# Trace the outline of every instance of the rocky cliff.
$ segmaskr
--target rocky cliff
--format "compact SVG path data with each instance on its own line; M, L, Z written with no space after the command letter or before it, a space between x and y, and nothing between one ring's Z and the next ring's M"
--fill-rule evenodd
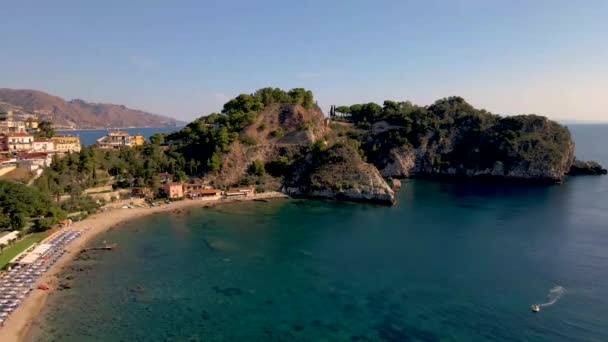
M460 98L450 98L439 101L432 106L421 109L411 117L399 118L393 117L375 122L363 135L364 147L369 160L376 165L384 177L444 177L467 179L505 181L524 181L554 183L561 182L569 171L574 161L574 144L567 128L542 116L528 115L501 117L475 109ZM386 120L397 121L401 120L401 125Z
M568 175L574 176L579 175L604 175L608 173L608 170L602 167L598 162L594 161L587 161L575 160L569 170Z
M170 135L169 139L186 158L207 166L205 177L218 187L228 187L238 185L254 185L260 189L284 191L292 195L389 204L394 202L396 196L374 166L364 162L358 152L350 146L327 142L332 133L322 112L313 102L307 91L295 89L288 92L265 88L253 94L243 94L226 104L221 114L211 114L188 125L181 131Z
M391 204L395 202L395 194L378 171L373 165L363 162L358 152L352 147L341 144L336 144L326 149L312 150L293 169L286 181L284 187L284 191L291 195L298 196L303 195L322 198L346 199L354 201L369 201L380 203Z
M279 89L263 88L252 94L242 94L225 104L222 112L198 119L167 138L175 150L184 156L184 162L217 186L254 185L260 189L281 190L293 195L393 204L396 196L384 178L403 177L448 177L475 180L524 181L539 183L560 183L566 174L603 173L601 166L592 163L574 162L574 145L568 129L542 116L528 115L502 117L474 108L459 97L442 99L427 107L415 106L408 102L385 101L384 106L368 104L331 108L332 119L340 112L343 117L336 121L327 120L314 102L311 92L298 88L286 92Z

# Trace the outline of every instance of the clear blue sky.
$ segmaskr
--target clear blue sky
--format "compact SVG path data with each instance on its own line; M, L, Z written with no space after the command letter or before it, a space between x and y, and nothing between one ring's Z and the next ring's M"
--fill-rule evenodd
M441 97L459 94L476 106L501 114L538 113L560 120L608 121L608 1L537 0L349 1L185 1L124 0L86 1L76 0L32 1L3 1L0 12L0 87L39 89L68 99L79 98L97 102L113 102L187 120L217 110L228 98L266 86L286 88L304 87L312 90L325 111L331 103L338 105L392 99L428 104Z

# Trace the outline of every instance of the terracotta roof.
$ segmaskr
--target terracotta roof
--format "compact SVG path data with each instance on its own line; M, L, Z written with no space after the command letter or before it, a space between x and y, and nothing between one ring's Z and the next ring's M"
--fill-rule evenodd
M48 155L48 153L40 152L36 152L38 153L26 153L18 154L18 157L22 159L35 159L46 158Z
M33 137L33 135L27 133L17 132L11 132L6 134L8 135L6 136L13 137Z

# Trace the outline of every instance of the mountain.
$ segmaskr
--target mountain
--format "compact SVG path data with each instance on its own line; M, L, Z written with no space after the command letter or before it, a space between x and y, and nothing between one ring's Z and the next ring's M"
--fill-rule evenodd
M67 101L59 97L35 90L28 90L0 88L0 104L14 111L17 116L36 115L41 119L52 122L56 128L73 128L77 129L98 128L152 127L161 127L182 125L181 121L168 117L128 108L122 105L97 103L91 103L79 99Z

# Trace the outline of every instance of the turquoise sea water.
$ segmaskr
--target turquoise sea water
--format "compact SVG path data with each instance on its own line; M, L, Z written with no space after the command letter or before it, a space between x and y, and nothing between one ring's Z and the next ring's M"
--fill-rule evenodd
M210 209L193 209L184 214L158 215L132 221L97 238L119 244L117 251L92 253L89 259L77 261L63 278L72 288L54 293L29 338L34 341L497 341L608 341L608 177L577 177L560 186L482 185L406 180L395 207L325 201L283 200L232 204ZM608 139L608 126L572 126L579 157L598 159L608 166L608 153L603 149ZM553 305L531 314L530 304L548 302L549 291L559 285L566 291Z

